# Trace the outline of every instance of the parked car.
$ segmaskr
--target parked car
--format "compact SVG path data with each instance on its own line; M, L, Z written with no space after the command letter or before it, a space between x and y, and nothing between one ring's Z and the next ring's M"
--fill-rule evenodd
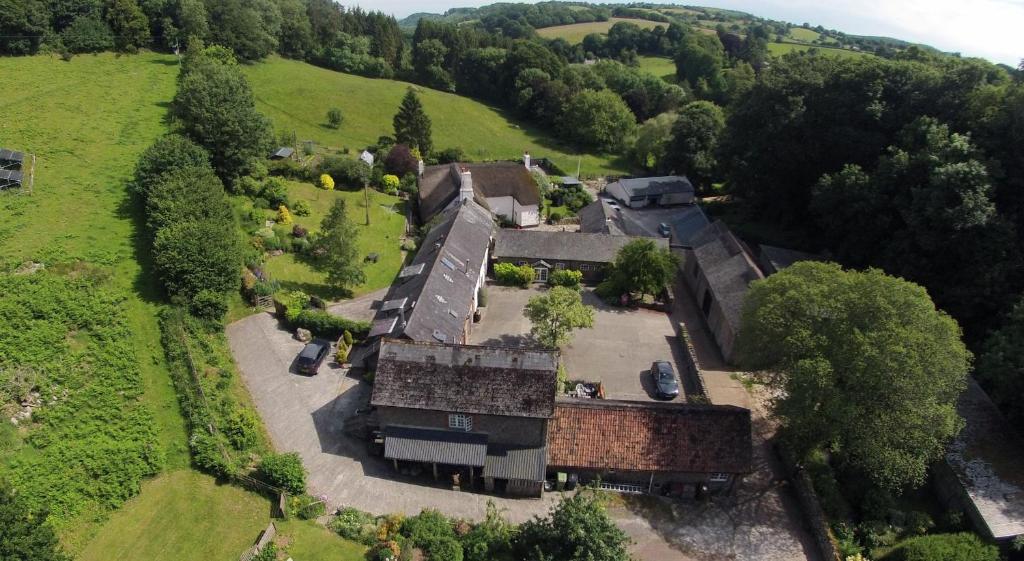
M673 366L668 361L655 361L652 365L650 371L655 384L657 397L663 399L673 399L679 395L679 383L674 372Z
M658 225L658 231L661 236L666 238L671 236L671 229L668 224L663 222Z
M299 354L297 360L297 365L299 372L310 375L316 375L321 365L329 353L330 345L322 342L309 342L302 350Z

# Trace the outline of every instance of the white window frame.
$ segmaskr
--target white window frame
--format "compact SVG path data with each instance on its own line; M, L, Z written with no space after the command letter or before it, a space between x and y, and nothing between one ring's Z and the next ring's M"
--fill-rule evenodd
M472 429L472 416L467 414L449 414L448 419L449 428L458 430L471 431Z
M581 263L579 266L579 270L582 271L590 271L592 270L592 266L588 263Z
M564 270L566 267L565 263L559 262L555 264L556 271L557 270Z
M714 473L711 473L709 477L709 482L718 483L723 483L728 481L731 476L727 473L723 473L718 472Z

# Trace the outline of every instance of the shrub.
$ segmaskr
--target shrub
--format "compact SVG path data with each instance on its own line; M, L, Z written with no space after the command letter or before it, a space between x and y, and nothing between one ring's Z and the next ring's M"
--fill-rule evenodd
M906 540L883 559L894 561L997 561L1001 558L997 547L983 543L976 535L968 533L959 533L955 534L937 534L917 537Z
M190 436L189 443L193 463L199 469L218 477L224 477L230 475L232 470L221 451L215 436L202 431L196 431Z
M239 285L238 271L242 262L241 247L233 222L207 219L203 220L183 220L159 229L156 233L152 249L155 268L169 293L190 299L203 290L225 293L237 289Z
M362 187L367 177L367 167L365 163L359 160L340 156L328 156L323 159L319 166L319 173L330 175L336 184L340 184L357 187Z
M559 210L553 210L549 212L549 220L554 223L559 221L564 218L564 214Z
M252 561L276 561L278 553L276 543L270 542L265 545L256 556L252 557Z
M323 190L333 191L335 188L335 183L333 179L330 175L325 173L320 175L319 181L319 185Z
M327 120L328 124L331 128L338 129L343 122L344 118L342 111L338 108L330 108L327 113Z
M548 283L552 286L561 286L579 289L581 285L583 275L581 271L566 269L560 269L552 272L549 276Z
M444 537L436 540L429 545L426 549L431 561L463 561L463 549L459 542L453 537Z
M499 263L494 266L494 271L497 282L502 285L511 286L528 287L533 281L535 277L535 271L527 265L516 266L510 263Z
M271 454L264 457L259 465L258 470L263 479L271 485L283 489L292 494L300 494L305 492L306 484L306 473L298 454L294 453Z
M345 330L343 333L342 339L347 346L351 347L353 344L353 337L351 331Z
M298 238L306 238L308 234L308 230L305 228L296 224L293 227L291 233L293 237Z
M283 180L277 177L270 177L263 182L259 192L259 198L265 199L269 202L265 208L276 208L281 205L289 205L287 186Z
M280 224L288 225L293 223L293 218L291 213L287 207L283 204L278 207L277 222Z
M300 200L293 203L292 210L295 215L300 216L309 216L311 213L311 209L308 202L304 200Z
M311 178L308 169L299 162L289 159L277 160L268 162L266 166L270 175L275 176L279 176L301 180L307 180Z
M224 428L224 433L235 449L240 450L246 450L259 444L259 420L255 413L249 409L239 407L235 410L234 414L229 417Z
M308 494L304 494L296 496L290 498L287 507L289 512L289 516L296 517L303 520L310 520L315 519L326 514L326 507L325 502Z
M368 546L373 545L377 542L377 528L374 517L368 513L350 507L346 507L339 510L330 527L342 537Z
M439 164L455 163L465 161L466 155L462 149L458 147L451 147L440 151L436 155L436 159Z
M336 339L342 337L345 331L349 331L354 335L360 338L365 337L370 328L370 322L350 320L346 318L333 315L325 311L305 309L300 311L291 322L291 327L309 329L315 336L330 339Z
M408 538L417 547L423 548L433 557L432 547L435 543L446 539L455 540L455 533L451 521L438 511L430 509L424 509L417 515L409 518L402 524L401 533ZM459 555L461 560L461 546Z
M274 299L275 309L279 317L289 323L293 323L301 312L307 308L310 302L310 296L304 292L298 291L277 292Z
M204 289L195 294L189 302L188 307L190 312L197 317L207 320L216 322L220 322L228 311L228 307L223 293L211 290Z
M162 175L181 169L193 167L202 167L209 168L209 155L203 148L182 135L178 134L167 134L156 141L143 152L136 165L133 178L133 187L140 192L148 191Z
M392 146L384 160L384 168L390 173L400 177L410 174L416 174L418 170L418 162L412 152L406 144L396 144Z
M385 174L382 179L382 184L385 193L390 194L396 194L401 183L399 177L395 175L389 174Z

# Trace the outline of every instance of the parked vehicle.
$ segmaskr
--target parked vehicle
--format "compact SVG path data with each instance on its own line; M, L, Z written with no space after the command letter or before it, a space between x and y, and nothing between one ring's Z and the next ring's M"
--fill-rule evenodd
M667 238L671 236L671 228L667 223L661 222L658 227L658 231L661 236Z
M297 360L297 365L299 372L310 375L316 375L321 365L329 353L330 347L328 344L321 342L309 342L302 350L299 354Z
M650 371L652 377L655 384L657 397L663 399L673 399L679 395L679 383L671 363L664 361L655 361L652 365Z

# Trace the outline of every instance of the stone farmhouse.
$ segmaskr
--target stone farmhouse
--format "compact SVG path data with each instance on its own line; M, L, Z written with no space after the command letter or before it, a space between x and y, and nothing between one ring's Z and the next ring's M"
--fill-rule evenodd
M531 175L530 160L526 154L524 163L510 162L498 162L471 164L456 163L423 167L418 179L418 189L419 216L424 225L440 212L470 197L493 214L518 227L530 227L540 225L540 208L542 201L539 189Z

